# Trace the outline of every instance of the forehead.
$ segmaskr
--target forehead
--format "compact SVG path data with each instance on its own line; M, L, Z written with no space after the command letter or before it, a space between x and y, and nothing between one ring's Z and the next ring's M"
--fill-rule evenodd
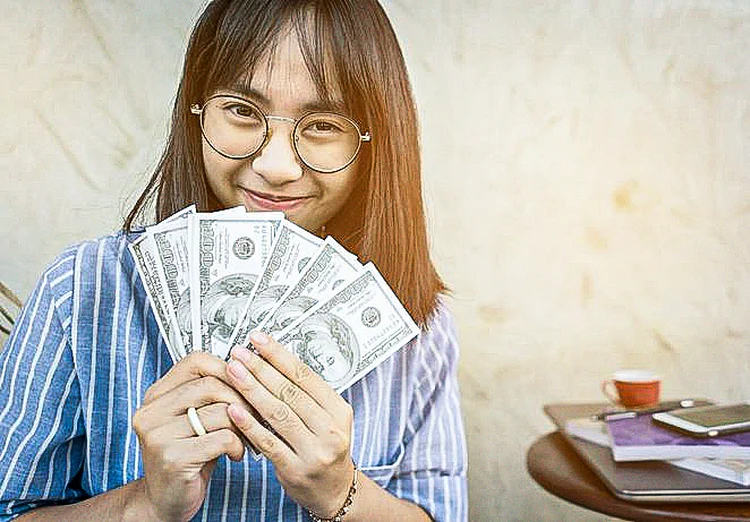
M311 53L312 43L301 39L306 37L288 26L250 69L242 72L231 88L237 92L268 102L272 105L291 105L323 107L341 109L345 105L342 93L330 60L325 57L326 53ZM320 55L321 60L314 60L310 54Z

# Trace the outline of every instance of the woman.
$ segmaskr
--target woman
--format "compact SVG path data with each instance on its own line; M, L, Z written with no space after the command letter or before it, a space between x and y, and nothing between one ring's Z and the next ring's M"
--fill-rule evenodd
M416 116L401 52L386 16L375 0L215 0L209 4L192 33L175 105L169 142L155 175L129 215L122 232L70 248L54 262L39 281L0 359L0 518L104 520L401 520L463 520L467 518L464 439L456 380L457 349L453 322L438 296L445 289L429 258L422 205ZM418 338L339 395L306 365L270 338L255 332L251 337L253 351L235 346L229 364L205 353L195 353L172 366L126 246L139 235L133 231L153 200L158 221L193 202L204 212L243 205L250 211L282 210L291 221L319 235L331 234L364 262L372 259L422 330ZM247 440L266 458L254 460L245 449Z

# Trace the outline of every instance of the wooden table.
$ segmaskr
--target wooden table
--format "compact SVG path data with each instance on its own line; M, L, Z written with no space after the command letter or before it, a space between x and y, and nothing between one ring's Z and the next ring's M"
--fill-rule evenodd
M558 497L588 509L628 520L661 522L668 521L750 521L750 503L638 503L621 500L611 494L599 479L578 456L558 430L541 437L534 442L527 453L527 469L533 479L547 491Z

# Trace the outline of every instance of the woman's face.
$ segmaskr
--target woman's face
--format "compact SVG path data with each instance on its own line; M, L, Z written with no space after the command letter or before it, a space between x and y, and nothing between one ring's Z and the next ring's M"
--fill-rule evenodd
M292 122L270 119L271 134L266 144L255 156L240 160L228 159L217 153L204 139L202 149L208 184L223 207L242 205L249 211L283 211L288 219L311 232L316 232L344 206L355 185L357 162L338 172L326 174L317 173L304 166L296 156L291 140ZM332 110L319 97L300 51L296 35L291 30L280 42L268 68L262 60L257 68L247 92L219 91L224 94L236 94L251 100L264 110L266 114L296 119L308 112L318 110Z

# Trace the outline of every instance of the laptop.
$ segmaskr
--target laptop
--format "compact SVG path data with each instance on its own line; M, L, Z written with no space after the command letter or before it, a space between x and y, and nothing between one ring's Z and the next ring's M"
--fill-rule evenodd
M563 429L569 419L584 417L601 411L607 404L568 404L545 404L544 412L558 428L564 438L614 495L621 499L636 502L750 502L750 487L723 480L674 466L664 461L614 462L608 447L574 437Z

